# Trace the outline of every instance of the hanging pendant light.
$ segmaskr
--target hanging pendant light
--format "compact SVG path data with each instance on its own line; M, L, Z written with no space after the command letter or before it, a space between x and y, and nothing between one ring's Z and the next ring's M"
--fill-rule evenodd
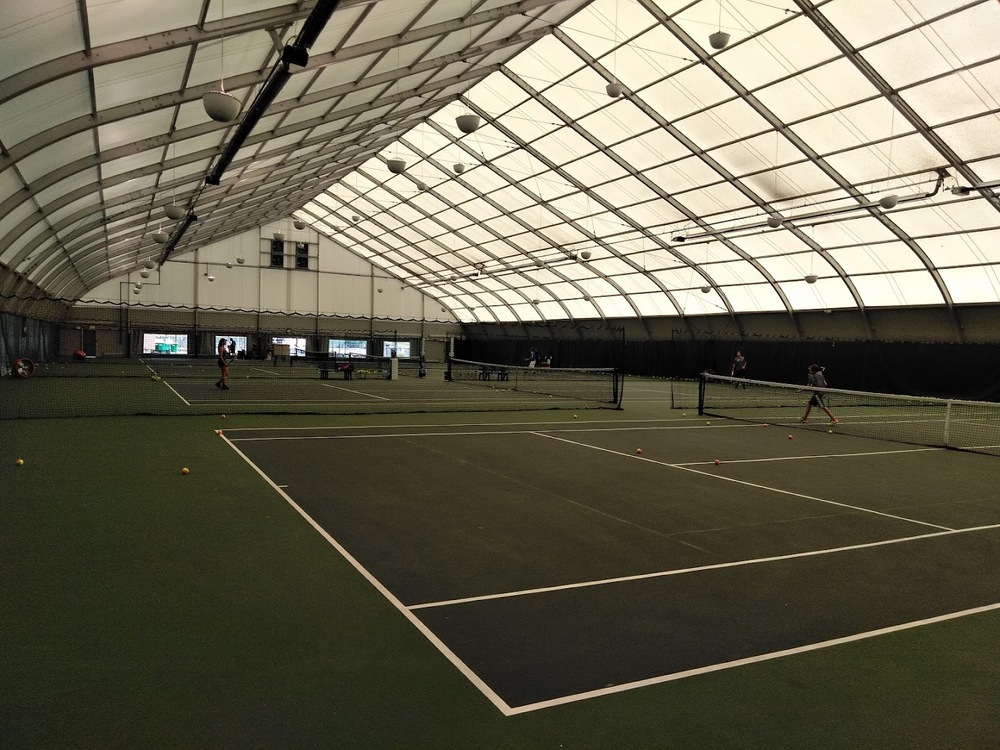
M204 93L202 98L205 111L212 120L225 123L233 121L239 113L241 106L240 101L234 96L225 91L224 84L224 71L223 67L225 35L224 31L225 17L225 7L224 0L222 0L221 6L222 24L222 31L220 41L220 81L218 90Z
M767 223L768 227L773 228L777 228L782 226L784 220L778 213L774 213L767 217Z
M722 0L719 0L718 6L719 8L719 16L718 31L709 36L709 42L711 47L716 50L724 49L728 45L731 35L721 30L722 12Z
M606 91L607 95L611 98L617 98L621 96L623 92L623 85L617 82L613 82L606 85Z
M461 174L465 171L466 167L463 163L456 163L453 165L453 169L456 174Z
M457 126L461 132L468 134L475 132L480 126L481 119L478 114L468 113L456 117L456 122Z
M809 284L815 284L818 280L818 276L815 274L807 274L803 279Z
M164 212L168 219L175 221L182 219L186 215L186 211L183 207L171 204L164 207Z
M391 158L387 160L387 166L390 172L394 174L402 174L406 168L406 161L400 158Z
M306 226L306 222L301 220L293 220L293 226L298 230L303 230Z
M897 194L890 194L881 197L878 202L881 208L886 209L892 209L897 205L899 198Z
M157 232L153 233L152 238L159 244L164 244L169 240L169 235L158 228Z

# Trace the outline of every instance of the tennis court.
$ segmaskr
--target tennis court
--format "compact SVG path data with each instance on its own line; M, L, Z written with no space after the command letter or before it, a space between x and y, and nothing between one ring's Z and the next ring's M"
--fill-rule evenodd
M697 417L693 412L648 420L593 413L547 422L455 420L452 424L227 428L223 437L334 546L504 714L514 714L843 644L1000 608L1000 466L993 457L820 430L800 430Z
M282 363L240 359L230 365L229 390L218 389L219 371L214 358L104 358L78 362L49 362L28 379L0 379L0 419L129 414L192 415L225 412L234 414L287 413L350 414L555 409L617 409L622 405L622 376L612 368L583 369L557 368L532 370L451 359L448 363L396 362L394 372L389 359L354 361L347 377L333 360Z

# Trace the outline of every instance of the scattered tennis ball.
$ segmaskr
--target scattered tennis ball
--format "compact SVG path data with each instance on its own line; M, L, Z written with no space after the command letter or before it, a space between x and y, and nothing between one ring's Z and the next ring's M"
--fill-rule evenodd
M682 417L686 417L686 413L682 413Z
M643 450L640 446L639 448L636 448L636 453L637 455L641 455L643 454Z
M227 415L223 414L221 416L222 419L225 419Z
M713 463L716 465L720 465L721 461L719 459L715 459Z
M706 425L711 425L711 422L710 421L706 421Z
M829 434L833 434L833 430L831 429L829 429L828 432Z
M188 475L190 472L188 468L186 467L185 467L181 469L181 474L184 475Z
M24 465L24 459L20 458L15 459L15 464L19 466Z
M575 414L573 416L574 419L577 419L579 415Z
M218 436L222 436L223 435L223 431L221 429L219 429L215 431Z
M793 440L794 438L794 436L790 434L787 437L788 440Z

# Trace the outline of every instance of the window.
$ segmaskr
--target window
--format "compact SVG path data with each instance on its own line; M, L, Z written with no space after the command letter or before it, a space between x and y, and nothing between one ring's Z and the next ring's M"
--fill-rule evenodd
M390 357L395 356L399 358L407 358L411 356L410 351L411 341L389 341L387 340L383 342L383 357Z
M272 239L270 245L270 266L273 268L284 268L284 241Z
M328 354L339 357L366 357L368 352L368 342L364 340L329 339L328 344Z
M289 348L289 355L295 357L306 357L306 339L303 337L285 337L275 337L271 340L273 345L287 345Z
M184 355L188 354L188 334L143 333L143 346L142 350L144 354L163 354L167 355L171 354Z
M305 242L295 242L295 269L309 269L309 245Z

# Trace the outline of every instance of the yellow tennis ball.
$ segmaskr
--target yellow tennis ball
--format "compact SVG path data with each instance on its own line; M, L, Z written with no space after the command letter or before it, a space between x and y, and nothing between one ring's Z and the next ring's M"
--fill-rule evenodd
M642 455L643 453L643 449L640 447L636 449L636 454L638 455Z
M190 473L188 468L187 467L183 467L181 471L182 475L187 475Z
M15 462L16 465L20 466L24 464L24 460L21 458L17 458Z

